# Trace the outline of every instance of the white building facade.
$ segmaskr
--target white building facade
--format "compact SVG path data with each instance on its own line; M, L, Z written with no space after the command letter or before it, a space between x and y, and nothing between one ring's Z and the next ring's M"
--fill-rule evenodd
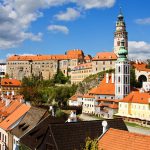
M125 44L124 40L121 41L121 46L119 51L118 54L119 56L116 62L115 67L115 95L116 99L122 99L130 93L130 62L127 58L128 51L125 48L124 44Z

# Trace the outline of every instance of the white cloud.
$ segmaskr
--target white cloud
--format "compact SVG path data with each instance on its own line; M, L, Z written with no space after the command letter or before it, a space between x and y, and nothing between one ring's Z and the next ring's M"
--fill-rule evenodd
M15 47L24 41L28 39L34 41L40 41L42 37L42 34L40 33L35 34L31 32L28 32L29 27L30 27L32 22L37 20L38 18L43 16L42 12L40 11L43 9L49 8L53 6L61 5L66 3L70 1L68 0L27 0L29 1L21 0L2 0L4 1L0 1L0 48L2 49L6 49Z
M58 25L49 25L48 28L48 30L53 32L56 33L60 32L66 34L70 33L69 32L69 30L66 26Z
M76 18L80 17L80 12L77 10L73 8L67 8L67 11L65 12L60 12L60 13L55 15L54 17L58 20L68 21L78 19Z
M29 31L28 30L32 23L32 22L36 21L39 17L45 16L42 12L43 9L48 9L55 6L59 6L64 5L68 3L74 3L78 8L78 9L68 8L66 12L56 15L58 20L73 20L79 17L81 12L77 12L79 8L85 9L100 8L104 8L104 7L108 8L113 6L115 2L115 0L26 0L0 0L0 47L1 49L5 49L15 47L21 43L25 40L29 39L30 40L36 41L40 41L42 37L42 33L33 33ZM63 31L67 34L69 31L66 27L59 29Z
M146 25L146 24L150 25L150 18L145 18L143 19L137 19L134 21L138 24L141 24Z
M149 59L150 57L150 43L148 43L144 41L130 41L128 42L129 46L129 57L135 59Z
M100 8L108 8L112 7L115 3L116 0L72 0L74 1L79 5L85 8L85 9Z

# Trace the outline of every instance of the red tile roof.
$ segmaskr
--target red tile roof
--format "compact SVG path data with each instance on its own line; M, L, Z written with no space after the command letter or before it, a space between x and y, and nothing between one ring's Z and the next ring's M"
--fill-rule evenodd
M17 55L11 56L6 60L11 61L16 61L14 60L19 61L31 61L29 60L35 61L50 60L60 60L73 59L77 59L83 57L84 55L82 50L70 50L64 55Z
M136 103L146 104L150 103L150 93L146 93L138 91L134 91L132 92L124 98L121 102Z
M1 86L21 86L21 82L19 80L15 79L10 79L5 78L1 79Z
M96 87L90 90L89 92L90 94L99 95L115 95L115 85L116 84L112 83L112 78L113 77L109 76L109 81L110 82L106 83L106 75L103 80L102 80L98 86L99 87Z
M87 55L83 58L86 60L91 60L92 59L91 55Z
M148 64L144 63L136 63L132 64L137 70L142 71L150 72L150 69L146 68L146 65Z
M0 111L1 114L3 115L4 112L7 113L8 116L10 114L17 109L21 104L20 102L15 100L16 101L10 101L10 102L9 106L7 106L3 107Z
M91 60L117 60L117 55L115 53L111 52L99 52L101 53L97 53L96 56Z
M23 104L12 113L7 117L5 117L7 118L0 123L0 128L3 128L5 130L9 130L12 124L13 125L15 122L16 124L16 121L20 119L30 108L31 107L24 104Z
M148 144L150 140L150 136L138 134L136 133L131 133L127 131L121 130L110 128L109 130L105 132L99 140L98 143L98 150L150 150L150 145Z
M77 101L77 95L74 95L68 100Z

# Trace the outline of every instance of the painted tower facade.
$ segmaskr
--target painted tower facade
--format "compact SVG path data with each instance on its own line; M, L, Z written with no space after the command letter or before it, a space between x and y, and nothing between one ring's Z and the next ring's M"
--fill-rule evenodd
M124 19L124 17L122 13L121 9L120 7L120 12L118 16L118 19L116 23L116 30L114 34L114 52L118 57L118 53L121 46L121 40L124 39L124 45L126 50L128 50L128 33L126 31L126 25Z
M118 99L122 99L130 93L130 62L127 58L128 51L125 48L125 44L124 46L125 42L123 38L121 41L121 45L118 53L118 58L115 64L115 98Z

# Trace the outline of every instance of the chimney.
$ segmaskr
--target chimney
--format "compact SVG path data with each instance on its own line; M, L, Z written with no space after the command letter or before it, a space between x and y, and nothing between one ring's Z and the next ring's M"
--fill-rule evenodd
M55 116L54 107L53 106L49 106L49 111L50 111L52 116L54 117Z
M12 96L14 96L14 91L12 91Z
M76 110L74 110L70 112L70 115L67 121L65 122L77 122Z
M108 127L107 121L102 121L103 131L103 135L107 130L107 125Z
M10 103L10 100L6 98L5 103L6 108Z
M7 96L9 96L9 92L7 90Z
M110 74L106 73L106 83L110 82L109 81L109 75Z
M115 77L113 72L111 76L112 78L112 83L114 83Z

